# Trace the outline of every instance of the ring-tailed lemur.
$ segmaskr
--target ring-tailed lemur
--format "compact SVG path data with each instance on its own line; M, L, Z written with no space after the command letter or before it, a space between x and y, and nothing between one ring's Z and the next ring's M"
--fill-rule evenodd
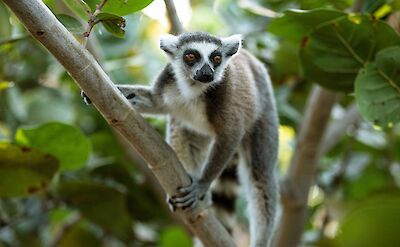
M160 47L168 55L170 62L151 86L117 85L138 112L153 114L169 114L169 120L167 138L186 169L193 179L190 186L178 189L176 195L171 195L169 202L175 208L183 208L192 207L206 196L207 190L212 186L212 197L217 215L229 230L234 222L227 217L234 212L235 199L237 192L237 174L247 199L252 247L264 247L269 245L273 231L278 197L277 183L274 172L277 158L278 134L278 121L270 79L262 63L242 47L241 35L235 35L225 38L218 38L205 33L184 33L178 36L168 35L160 39ZM239 173L235 170L239 162Z

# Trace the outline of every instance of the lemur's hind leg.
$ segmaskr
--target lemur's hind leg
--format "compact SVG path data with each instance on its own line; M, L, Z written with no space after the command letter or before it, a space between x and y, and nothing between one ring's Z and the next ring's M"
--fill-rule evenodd
M186 128L180 123L170 116L168 120L167 133L167 141L171 146L173 148L182 164L191 177L197 180L201 174L203 164L207 154L208 148L210 142L210 138L205 136L200 135ZM170 208L174 211L175 206L180 207L185 206L168 198L168 203L170 204ZM206 199L207 204L211 204L211 198L210 193Z
M239 167L240 181L243 186L246 193L248 208L248 213L250 225L251 247L265 247L269 246L273 235L275 222L278 198L278 185L274 170L276 163L277 145L278 147L277 128L276 123L270 122L266 118L258 120L252 132L246 138L240 152L244 160Z

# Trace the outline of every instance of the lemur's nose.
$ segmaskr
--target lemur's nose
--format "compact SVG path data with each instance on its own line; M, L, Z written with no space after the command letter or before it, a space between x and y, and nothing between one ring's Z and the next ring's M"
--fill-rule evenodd
M213 71L210 66L206 63L202 66L202 68L198 70L197 71L194 78L196 80L205 83L213 81L214 78Z

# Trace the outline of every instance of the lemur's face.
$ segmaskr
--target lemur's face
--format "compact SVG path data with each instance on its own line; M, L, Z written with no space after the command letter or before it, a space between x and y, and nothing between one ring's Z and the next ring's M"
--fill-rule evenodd
M160 46L168 55L177 77L183 78L191 84L208 84L220 81L228 64L229 59L238 52L241 46L241 35L234 35L227 38L219 38L203 33L187 33L179 36L174 36L170 35L163 37L160 41Z

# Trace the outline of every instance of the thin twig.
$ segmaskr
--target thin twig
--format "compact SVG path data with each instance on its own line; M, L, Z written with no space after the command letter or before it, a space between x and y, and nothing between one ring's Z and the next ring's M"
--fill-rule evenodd
M90 36L91 31L96 24L100 21L96 19L98 14L102 11L101 10L104 6L108 0L102 0L102 1L100 4L96 5L96 9L90 16L86 30L83 34L84 40L84 46L86 47L88 37Z

